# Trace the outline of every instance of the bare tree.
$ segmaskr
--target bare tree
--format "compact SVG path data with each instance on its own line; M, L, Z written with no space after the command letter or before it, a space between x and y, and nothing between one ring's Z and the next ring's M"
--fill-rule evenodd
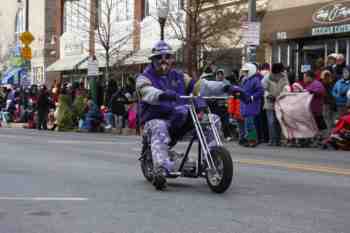
M185 55L187 72L191 74L197 74L201 60L200 55L200 51L205 51L209 49L218 49L227 47L228 44L232 48L239 44L241 40L240 26L242 17L247 13L247 9L241 6L248 3L246 0L227 1L224 3L220 0L188 0L183 8L184 15L183 21L179 20L179 16L175 14L170 15L169 25L174 31L177 38L185 43L186 50Z
M105 71L105 80L109 81L112 68L116 69L121 66L121 65L125 59L132 55L132 50L127 51L125 48L132 38L133 34L132 27L129 27L128 30L121 31L116 26L119 21L121 16L125 14L125 12L121 12L119 7L121 3L125 3L127 1L115 0L91 0L96 2L97 9L93 11L97 15L94 17L96 21L95 25L96 29L96 36L95 40L98 46L96 50L103 50L103 52L98 55L104 59ZM90 16L90 8L86 5L79 1L71 2L77 6L73 8L73 15L79 19L77 31L81 30L86 34L89 32ZM89 39L87 35L85 39Z

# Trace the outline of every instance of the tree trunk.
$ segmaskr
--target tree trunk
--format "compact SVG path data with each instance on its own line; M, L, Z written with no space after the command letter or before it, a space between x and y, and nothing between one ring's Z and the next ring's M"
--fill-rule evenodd
M109 86L110 80L109 75L110 77L110 55L108 50L107 49L105 54L106 58L106 63L104 79L105 79L104 82L104 86L107 87ZM107 99L108 95L107 94L107 90L106 92L105 90L104 95L103 101L105 105L110 101Z

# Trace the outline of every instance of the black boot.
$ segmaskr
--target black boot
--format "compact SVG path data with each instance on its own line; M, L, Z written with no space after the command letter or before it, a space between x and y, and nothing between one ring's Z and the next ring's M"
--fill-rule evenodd
M154 186L157 190L162 190L166 188L166 177L165 179L166 173L166 169L162 167L159 167L154 170L153 178L153 182L152 182Z

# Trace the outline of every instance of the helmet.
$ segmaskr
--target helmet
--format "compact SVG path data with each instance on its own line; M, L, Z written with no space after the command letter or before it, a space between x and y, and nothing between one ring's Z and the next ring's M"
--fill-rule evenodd
M174 53L170 45L165 42L162 40L158 42L157 42L153 48L152 49L152 53L150 57L149 58L151 59L156 56L161 55L165 55L170 54L168 55L173 55Z

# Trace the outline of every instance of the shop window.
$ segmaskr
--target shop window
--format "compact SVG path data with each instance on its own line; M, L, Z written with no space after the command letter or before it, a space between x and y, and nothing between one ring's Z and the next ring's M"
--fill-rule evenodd
M338 53L343 54L346 59L347 53L347 40L338 40Z
M129 0L118 0L116 4L116 11L117 9L116 16L116 21L122 21L129 20L132 18L133 2Z
M288 44L281 44L280 47L280 61L285 67L289 66L289 59Z
M297 71L297 67L298 65L297 60L298 52L298 48L297 44L293 43L290 43L289 46L289 71L293 73L296 73Z
M89 5L89 4L87 0L79 0L71 1L73 0L68 1L68 0L64 2L63 28L63 32L84 32L86 29L86 27L89 23L88 19L89 11L88 13Z
M36 67L34 68L33 69L33 80L34 82L32 83L36 84L40 84L39 85L44 83L44 78L43 67Z
M150 16L150 7L149 0L144 0L144 5L143 3L144 9L144 17Z
M272 63L276 63L279 62L279 45L274 45L272 48Z
M331 41L327 41L326 44L327 52L327 56L332 53L335 53L336 51L335 41L333 40L329 40Z
M181 10L185 9L185 4L184 0L178 0L178 9Z

